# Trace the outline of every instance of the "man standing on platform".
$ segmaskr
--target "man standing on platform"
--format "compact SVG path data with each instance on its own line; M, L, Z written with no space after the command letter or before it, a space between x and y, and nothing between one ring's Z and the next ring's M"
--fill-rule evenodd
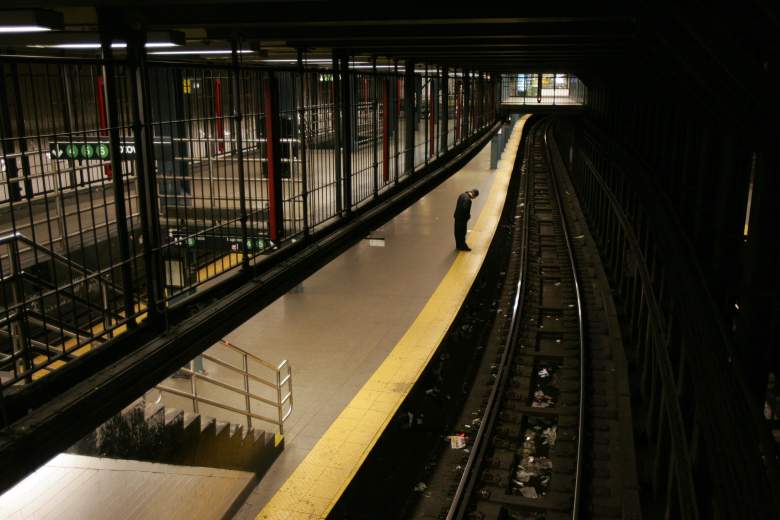
M476 188L460 194L457 200L454 216L454 232L456 245L456 249L463 251L471 251L470 247L465 242L466 237L467 223L470 217L471 201L479 195L479 192Z

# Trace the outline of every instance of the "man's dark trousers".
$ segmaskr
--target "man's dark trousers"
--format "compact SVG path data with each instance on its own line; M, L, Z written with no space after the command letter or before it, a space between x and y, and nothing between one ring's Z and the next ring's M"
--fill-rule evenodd
M454 232L456 244L456 248L460 249L464 249L466 246L465 237L466 239L467 225L468 219L454 218Z

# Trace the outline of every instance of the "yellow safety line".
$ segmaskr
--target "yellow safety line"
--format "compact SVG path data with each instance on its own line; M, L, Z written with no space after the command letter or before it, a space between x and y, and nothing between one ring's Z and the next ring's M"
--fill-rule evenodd
M517 124L508 143L486 203L469 237L472 252L458 255L447 274L415 320L384 361L341 413L258 516L257 520L324 519L335 505L388 424L430 361L462 305L480 269L500 219L514 162L525 122L529 116L524 116Z

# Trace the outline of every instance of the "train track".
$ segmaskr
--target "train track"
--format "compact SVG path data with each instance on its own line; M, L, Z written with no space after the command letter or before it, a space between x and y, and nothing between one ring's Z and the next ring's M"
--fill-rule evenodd
M519 253L509 264L517 272L506 275L516 280L505 343L498 362L494 364L495 383L481 409L481 417L450 508L446 519L478 518L483 519L579 519L583 506L593 512L594 479L610 478L609 472L594 472L585 462L592 450L594 436L590 434L586 447L585 430L593 405L590 398L588 336L608 329L606 314L596 310L591 321L586 321L588 307L600 308L596 292L582 290L575 241L569 228L561 190L554 174L547 145L548 122L543 120L532 127L525 142L524 161L521 167L522 183L515 216L522 223L515 225L514 250ZM583 490L587 490L588 500L583 500Z

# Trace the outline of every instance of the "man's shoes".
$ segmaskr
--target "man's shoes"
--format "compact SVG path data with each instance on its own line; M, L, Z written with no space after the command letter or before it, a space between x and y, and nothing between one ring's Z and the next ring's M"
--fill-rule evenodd
M461 247L457 247L458 250L463 251L471 251L471 248L469 246L465 245Z

